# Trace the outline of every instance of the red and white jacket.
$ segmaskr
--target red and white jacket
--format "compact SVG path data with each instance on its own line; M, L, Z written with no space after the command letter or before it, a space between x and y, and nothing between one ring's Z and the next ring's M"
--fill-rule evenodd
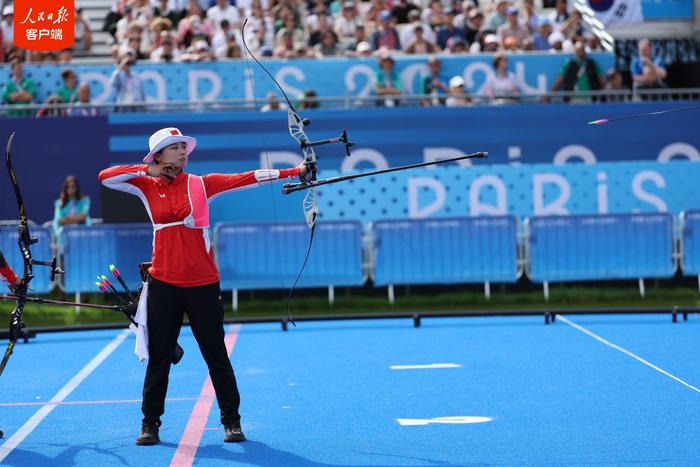
M285 178L299 177L299 168L276 170L259 170L236 174L211 174L200 177L181 173L171 182L146 175L147 164L110 167L100 172L99 180L106 187L138 196L144 204L154 228L152 263L149 273L157 280L176 286L187 287L206 285L218 282L219 276L210 246L208 230L208 203L221 194L253 185ZM206 203L197 203L197 190L189 191L203 184Z

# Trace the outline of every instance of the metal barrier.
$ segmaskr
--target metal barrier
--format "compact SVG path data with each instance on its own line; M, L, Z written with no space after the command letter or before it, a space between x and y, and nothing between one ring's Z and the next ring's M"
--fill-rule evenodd
M389 301L393 303L394 299L393 285L398 284L432 284L485 283L485 296L490 296L490 282L515 282L519 275L517 256L517 222L514 216L499 216L417 220L377 221L373 225L374 286L388 286Z
M97 273L108 274L108 266L113 263L117 264L123 277L130 288L135 289L141 285L141 279L137 266L139 262L150 260L152 255L153 229L151 224L104 224L89 226L74 226L66 227L63 232L65 243L63 263L66 272L62 288L66 292L74 293L89 292L100 292L95 282Z
M698 276L698 286L700 292L700 209L694 209L692 210L686 210L681 213L679 217L680 228L679 243L679 256L681 259L681 268L684 276Z
M214 240L215 256L220 270L222 290L232 290L234 311L238 306L238 291L244 289L278 289L291 287L301 268L308 248L310 232L305 222L288 223L256 223L252 224L230 223L218 223L214 229ZM366 281L366 275L363 269L362 246L362 223L353 221L318 222L307 264L297 284L298 288L328 287L329 303L334 303L334 286L360 286Z
M700 209L682 212L678 239L674 234L673 217L667 213L533 217L525 220L525 233L519 234L517 219L513 216L378 221L364 229L361 223L353 221L321 222L317 226L308 262L297 286L301 288L328 287L329 301L334 302L334 286L362 286L371 275L375 286L389 286L389 301L394 302L393 285L483 283L488 298L491 282L515 282L524 270L533 282L543 283L547 299L549 282L639 279L640 295L644 295L644 278L665 278L674 275L680 259L684 275L700 275ZM222 290L233 290L234 308L238 306L238 290L290 288L300 269L309 243L309 230L305 223L220 223L214 228L213 247L220 272ZM63 265L66 271L62 289L67 292L96 292L95 275L107 272L109 263L117 263L130 288L136 289L141 281L136 264L151 258L153 232L150 224L104 224L89 226L72 226L64 229L65 249ZM1 223L0 228L0 246L10 265L20 273L23 264L16 245L17 238L16 223ZM50 229L32 225L32 234L40 239L32 253L39 259L51 259L53 242ZM35 268L36 278L32 285L36 293L48 293L51 288L48 269Z
M617 279L639 279L640 295L644 296L644 278L672 277L677 267L674 257L673 217L666 213L644 213L640 214L552 216L528 218L525 223L527 232L526 250L529 276L532 281L544 283L545 299L549 297L548 283L552 282Z

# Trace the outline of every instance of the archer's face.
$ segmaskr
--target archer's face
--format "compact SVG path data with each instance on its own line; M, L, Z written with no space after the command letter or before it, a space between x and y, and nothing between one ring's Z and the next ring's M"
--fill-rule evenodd
M171 165L178 169L183 169L187 164L188 160L187 147L185 142L179 142L165 147L161 152L160 157L158 158L161 163Z

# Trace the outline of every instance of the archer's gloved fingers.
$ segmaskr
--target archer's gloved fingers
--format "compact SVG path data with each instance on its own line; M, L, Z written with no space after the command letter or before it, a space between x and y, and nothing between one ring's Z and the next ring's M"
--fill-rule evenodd
M301 174L299 178L301 182L307 183L312 181L315 180L317 169L316 164L308 164L307 169L305 173Z

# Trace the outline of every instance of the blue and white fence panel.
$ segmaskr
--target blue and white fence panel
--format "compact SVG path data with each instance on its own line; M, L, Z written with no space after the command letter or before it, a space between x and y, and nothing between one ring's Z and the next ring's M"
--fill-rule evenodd
M3 221L0 225L0 250L15 273L21 278L24 271L24 261L18 246L18 241L19 235L17 222L9 222ZM31 236L38 241L29 247L33 258L42 261L51 261L54 255L52 249L52 233L49 228L41 227L30 221L29 225ZM31 292L40 294L49 292L53 286L53 284L50 279L50 267L35 265L33 269L34 278L31 283Z
M684 276L698 276L700 279L700 210L694 209L682 212L680 216L681 236L680 249L681 247L681 265Z
M104 274L109 276L109 264L116 264L127 284L133 291L141 285L141 279L138 267L139 262L150 261L152 256L153 230L151 224L100 224L102 225L66 227L63 234L65 240L64 261L65 277L63 287L65 292L98 292L99 288L95 284L98 274ZM118 284L113 281L118 289Z
M549 282L620 279L640 279L640 293L644 293L642 279L670 277L675 273L673 219L669 213L640 213L638 214L554 216L528 218L525 224L528 231L526 249L529 261L528 274L532 281L545 283L545 295L548 295L546 285Z
M387 220L374 222L373 227L374 286L389 286L389 299L393 302L393 285L477 283L504 282L515 282L519 275L517 256L517 222L515 216L498 216L419 220Z
M233 290L233 308L237 307L237 290L290 288L301 268L309 245L310 229L305 222L281 223L258 223L246 224L225 222L217 224L214 229L215 254L221 277L221 290ZM362 251L363 226L360 222L352 221L318 223L315 228L314 238L307 263L296 287L303 288L329 287L329 301L333 301L333 287L338 286L361 286L367 278L363 268Z

